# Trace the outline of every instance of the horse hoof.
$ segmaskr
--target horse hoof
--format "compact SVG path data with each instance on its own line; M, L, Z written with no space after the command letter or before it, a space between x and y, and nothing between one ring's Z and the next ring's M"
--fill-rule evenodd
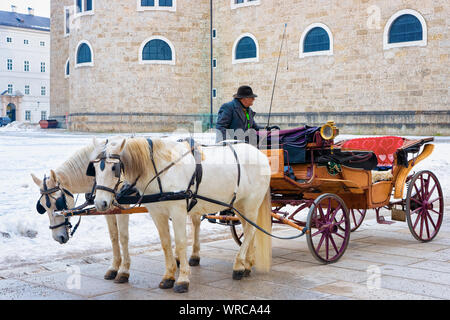
M108 270L104 276L104 279L107 280L114 280L116 277L118 272L114 270Z
M244 272L243 276L245 277L249 277L251 272L251 270L249 269L245 269Z
M175 284L174 288L174 292L179 293L183 293L188 292L189 286L189 282L181 282L183 283L179 283Z
M164 279L160 282L159 287L161 289L168 289L174 287L175 280L173 279Z
M114 280L114 283L127 283L129 278L129 274L125 273L119 273Z
M233 280L241 280L244 275L244 271L239 271L233 270L233 272L232 276Z
M200 261L200 257L191 257L189 260L189 265L192 266L199 266Z

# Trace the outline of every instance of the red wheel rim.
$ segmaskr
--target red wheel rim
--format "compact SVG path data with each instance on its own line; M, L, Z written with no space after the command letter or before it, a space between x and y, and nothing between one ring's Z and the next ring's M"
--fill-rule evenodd
M443 220L444 207L443 194L439 181L433 173L429 171L422 171L415 174L411 180L408 189L406 201L407 211L407 219L410 230L412 234L417 240L425 242L430 241L437 235Z

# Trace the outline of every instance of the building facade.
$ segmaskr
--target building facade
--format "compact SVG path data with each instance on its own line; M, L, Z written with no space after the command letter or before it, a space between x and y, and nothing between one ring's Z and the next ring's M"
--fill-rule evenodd
M28 14L17 13L13 5L11 12L0 11L0 86L1 112L2 116L9 116L12 121L27 121L34 123L47 119L50 113L50 18L34 16L33 8L28 8Z
M102 0L64 0L51 3L52 32L51 115L75 130L96 131L170 131L180 127L190 128L199 123L205 129L222 104L229 101L239 85L250 84L258 96L253 108L258 113L257 120L262 124L267 123L272 100L270 123L286 128L303 125L319 125L333 118L342 132L373 134L450 134L449 73L450 68L449 7L445 0L423 1L398 0L366 1L342 1L320 0L313 3L305 1L229 0L218 1L158 0L125 0L113 2Z

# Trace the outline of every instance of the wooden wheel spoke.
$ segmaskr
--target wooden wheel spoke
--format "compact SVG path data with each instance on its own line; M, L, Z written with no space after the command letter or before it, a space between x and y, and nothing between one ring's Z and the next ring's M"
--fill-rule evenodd
M418 214L416 220L414 224L413 229L415 229L421 216L422 215ZM423 208L418 208L421 209Z
M424 220L422 215L418 216L420 217L420 232L419 237L422 238L423 230L423 224Z
M425 224L425 226L428 238L430 238L430 233L429 228L427 215L425 214L424 213L423 217Z
M323 243L324 237L325 239L325 234L323 233L318 245L318 247L316 249L317 253L319 251Z
M325 246L326 256L326 260L329 260L329 237L327 234L326 239Z
M429 201L429 203L433 203L439 200L441 200L441 197L439 197L431 201Z
M330 235L330 240L336 252L336 254L339 254L339 251L335 242L331 234Z
M426 200L428 201L430 198L436 187L436 183L429 192Z
M434 229L436 229L436 225L433 220L431 216L427 210L426 213L426 214L432 225Z
M415 210L411 211L411 215L416 213L417 211L422 209L422 207L418 207L420 208L416 208Z
M341 207L341 206L340 202L339 204L334 210L332 213L332 216L330 220L329 220L330 222L334 221L337 214Z
M434 211L433 212L439 215L443 214L433 209L428 210L430 211Z
M324 232L324 230L320 230L311 235L311 237L313 237Z
M418 204L420 204L421 206L422 202L413 197L410 198L410 199Z
M416 194L418 198L422 200L421 192L420 192L418 188L414 183L414 187L416 190Z

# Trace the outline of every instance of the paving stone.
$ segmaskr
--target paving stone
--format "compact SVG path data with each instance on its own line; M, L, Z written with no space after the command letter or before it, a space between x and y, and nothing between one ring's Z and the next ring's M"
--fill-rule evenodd
M329 279L339 280L353 282L359 282L367 280L367 274L366 272L338 267L339 262L331 265L312 264L312 263L292 261L287 263L277 265L272 267L272 272L289 272L294 274L298 277L306 277L310 278L319 275L324 278Z
M90 299L99 300L164 300L168 298L164 295L158 294L151 291L141 289L137 288L131 288L107 294L96 296Z
M122 284L116 284L110 281L85 276L81 274L76 275L65 272L54 273L24 277L22 280L27 282L52 288L58 290L85 297L97 296L97 295L109 293L120 290L125 288Z
M361 250L352 251L346 252L344 258L360 260L369 261L375 263L387 263L399 265L407 265L423 261L424 259L420 257L408 257L382 253Z
M450 273L434 271L432 270L425 270L417 268L401 266L391 265L384 265L380 266L381 274L386 275L394 276L408 279L440 284L450 286Z
M428 259L442 261L446 261L450 259L450 249L445 250L441 250L433 252L430 252L423 250L409 248L405 248L396 246L389 246L376 245L372 246L368 246L360 249L361 250L372 252L384 253L399 256L404 256L408 257L417 258Z
M431 270L435 271L440 272L450 273L450 261L445 262L428 260L426 261L420 262L408 265L410 266L408 267L418 268L427 270Z
M191 282L187 293L176 293L171 289L159 289L151 291L152 294L157 294L161 295L164 299L171 300L206 300L249 300L247 299L256 300L260 300L263 298L247 294L245 292L236 290L231 290L231 291L216 285L205 285L194 282ZM233 281L230 275L230 279L229 281ZM227 281L229 280L221 280L223 281Z
M414 294L431 297L436 299L450 299L450 286L433 283L427 281L423 281L389 276L382 276L381 281L381 288L385 288L404 292Z
M249 300L253 296L276 300L309 299L321 299L327 296L321 293L315 292L290 285L280 284L269 281L260 280L254 281L250 278L243 278L242 280L238 281L231 279L223 280L211 283L212 286L229 290L233 292L239 292L248 295Z
M323 293L327 293L335 295L339 295L351 298L363 300L388 300L393 299L397 300L401 299L403 300L410 299L415 300L419 299L422 300L428 298L426 297L407 293L398 291L380 288L381 289L370 288L366 285L349 282L342 281L338 281L331 284L324 285L316 287L311 290L316 291Z
M84 298L78 295L68 293L63 291L55 290L51 288L41 285L30 284L30 283L16 279L7 279L3 280L0 280L0 300L79 300Z

